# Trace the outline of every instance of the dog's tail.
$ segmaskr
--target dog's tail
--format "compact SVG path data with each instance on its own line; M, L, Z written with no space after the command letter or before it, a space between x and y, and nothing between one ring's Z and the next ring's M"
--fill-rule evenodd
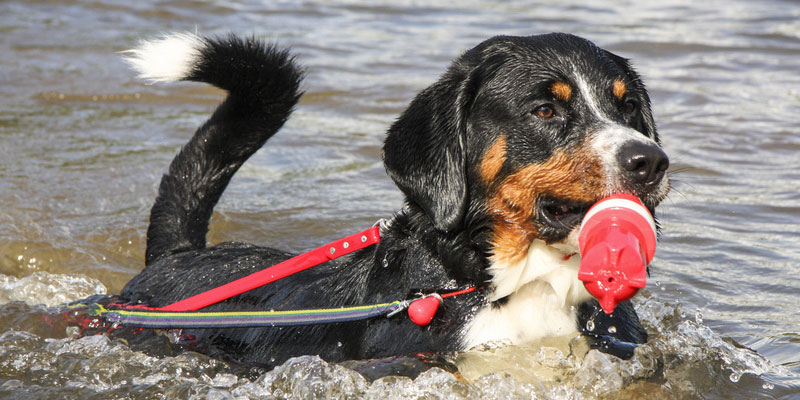
M152 209L147 236L146 262L147 266L163 257L189 250L204 248L210 219L213 209L231 178L243 163L280 129L291 113L301 94L299 88L303 73L290 53L252 38L244 39L232 35L221 38L209 39L190 34L172 34L156 40L143 42L135 49L123 53L126 60L139 74L141 78L151 82L166 82L183 80L205 82L227 91L229 95L218 107L209 120L202 125L174 159L161 182L158 196Z

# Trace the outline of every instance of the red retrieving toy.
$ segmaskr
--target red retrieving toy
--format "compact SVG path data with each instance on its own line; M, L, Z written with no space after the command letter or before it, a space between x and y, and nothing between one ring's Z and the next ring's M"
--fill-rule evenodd
M597 299L606 314L611 314L618 303L631 298L646 285L647 266L655 253L656 243L655 222L651 214L638 198L630 194L616 194L598 201L585 215L579 233L579 250L582 257L578 274L578 278L583 282L588 292Z

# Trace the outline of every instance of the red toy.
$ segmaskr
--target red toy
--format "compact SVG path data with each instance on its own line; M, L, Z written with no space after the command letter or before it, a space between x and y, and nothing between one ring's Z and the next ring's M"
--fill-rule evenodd
M442 297L437 294L433 294L411 302L408 308L408 314L412 322L420 326L427 326L431 321L437 311L439 306L442 302Z
M582 257L578 274L578 278L583 282L588 292L597 299L606 314L611 314L618 303L633 297L638 291L646 285L647 266L652 259L656 248L656 233L655 222L651 214L638 198L630 194L617 194L602 199L590 208L584 217L579 234L579 250Z

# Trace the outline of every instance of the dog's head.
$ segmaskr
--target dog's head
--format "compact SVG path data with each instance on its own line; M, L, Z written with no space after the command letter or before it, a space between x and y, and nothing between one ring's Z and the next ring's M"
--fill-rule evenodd
M607 195L622 192L636 194L651 211L664 199L670 187L666 173L668 158L661 149L645 86L626 60L596 46L587 40L569 34L549 34L529 37L495 37L480 44L457 59L439 81L420 93L390 129L383 148L386 171L412 203L418 205L440 231L450 232L464 228L465 215L484 214L490 224L489 251L493 259L511 262L523 257L536 239L567 252L575 251L577 228L588 207Z

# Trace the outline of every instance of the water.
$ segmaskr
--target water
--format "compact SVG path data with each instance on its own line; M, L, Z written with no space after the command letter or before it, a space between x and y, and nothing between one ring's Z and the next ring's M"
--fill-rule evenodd
M143 1L132 2L24 0L0 2L0 149L0 397L21 398L135 397L282 398L698 398L800 398L800 261L800 135L796 135L800 102L800 4L791 1L661 1L647 7L638 2L591 3L539 2L462 2L457 8L437 0L376 3L372 1L279 2ZM271 38L294 47L308 70L307 93L287 127L239 171L213 216L210 241L243 240L299 251L367 227L399 206L401 198L381 169L380 146L384 131L415 93L432 82L460 52L493 35L569 31L633 60L649 86L664 146L671 157L675 189L660 210L664 231L652 269L652 283L635 301L652 340L626 362L586 349L568 337L521 348L498 345L452 356L460 367L461 377L435 368L414 379L392 376L370 382L350 368L300 356L269 373L253 373L252 380L223 363L198 354L151 356L101 336L73 339L64 328L42 323L47 307L98 293L116 293L143 265L144 233L157 182L173 155L220 100L221 92L198 85L145 86L135 80L115 53L162 32L189 30L215 35L231 31Z

